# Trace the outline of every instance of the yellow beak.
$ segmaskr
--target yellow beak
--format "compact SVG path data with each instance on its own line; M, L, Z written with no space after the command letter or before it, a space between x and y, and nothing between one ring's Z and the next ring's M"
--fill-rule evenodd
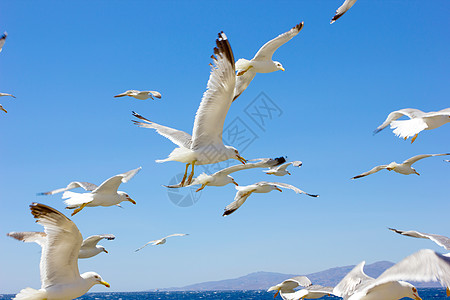
M237 159L242 163L245 164L246 162L246 160L242 157L240 155L236 155Z
M415 296L415 300L422 300L422 298L417 295L413 295Z
M282 67L280 67L280 70L284 71L286 70Z
M231 182L237 186L239 186L237 182L233 181Z
M2 106L0 109L6 113L7 113L7 109L6 111Z
M279 188L277 187L276 187L275 188L275 189L281 192L283 191Z
M102 250L106 253L107 253L109 252L105 249Z
M105 281L100 281L100 285L101 284L107 287L108 288L110 288L110 284Z
M129 198L127 200L132 203L136 205L136 203L133 199Z

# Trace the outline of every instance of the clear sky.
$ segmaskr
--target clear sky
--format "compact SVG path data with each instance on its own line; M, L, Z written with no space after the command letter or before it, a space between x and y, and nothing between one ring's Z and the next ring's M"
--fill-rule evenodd
M0 4L0 31L7 31L9 35L0 58L0 91L15 94L17 99L2 97L0 102L9 112L0 114L0 293L17 293L22 287L40 287L39 270L40 249L37 245L20 243L6 236L9 231L39 231L43 228L34 222L27 205L40 201L69 215L59 195L35 196L40 192L62 187L74 180L100 183L111 176L142 166L142 171L119 189L129 193L138 204L124 203L124 209L113 207L87 208L72 218L84 236L103 233L116 234L116 241L101 241L110 253L79 261L80 272L95 271L111 284L111 291L132 291L185 285L203 281L232 278L256 271L267 271L306 274L331 267L383 260L397 261L421 248L441 249L429 241L400 237L385 228L413 229L450 236L449 202L450 164L439 157L425 159L414 165L421 176L382 172L354 181L349 179L380 164L404 160L416 154L450 152L450 124L421 133L414 144L398 139L388 128L373 137L372 133L391 111L408 107L434 111L449 107L450 81L450 5L449 1L388 0L382 1L360 0L332 26L328 23L342 0L312 1L21 1L3 0ZM193 120L209 76L209 64L217 33L223 30L228 36L236 59L243 57L250 59L263 44L302 21L306 23L300 34L275 52L274 59L282 63L286 71L257 75L249 87L231 107L224 126L246 128L248 135L242 140L227 138L227 142L241 150L244 158L287 156L291 160L303 160L303 167L291 171L293 176L271 177L257 169L235 174L234 178L241 186L268 179L290 183L308 192L320 194L320 198L312 198L289 191L252 195L238 211L227 217L222 217L223 208L234 199L235 186L207 187L193 205L186 207L175 205L162 185L184 170L184 165L177 162L157 164L154 159L166 158L175 145L152 130L135 127L131 122L133 110L158 123L191 132ZM150 101L112 97L128 89L155 90L162 92L162 100ZM268 97L278 107L274 114L261 120L249 116L261 97ZM190 233L187 237L173 238L162 246L133 251L146 242L173 233ZM96 286L91 291L105 291L104 286Z

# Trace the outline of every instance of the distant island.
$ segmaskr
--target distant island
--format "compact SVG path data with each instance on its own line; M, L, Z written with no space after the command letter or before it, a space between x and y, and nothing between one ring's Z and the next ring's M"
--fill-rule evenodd
M270 287L287 279L296 276L305 274L286 274L270 272L264 272L255 272L238 278L204 282L181 287L175 287L160 289L157 290L162 291L214 291L237 290L266 290ZM349 266L337 267L314 273L305 275L310 279L313 284L319 284L325 286L335 286L350 270L354 268L354 264ZM395 264L388 261L380 261L372 264L366 265L364 269L367 275L376 278L385 270ZM417 287L440 287L438 283L432 282L424 283L426 282L412 283Z

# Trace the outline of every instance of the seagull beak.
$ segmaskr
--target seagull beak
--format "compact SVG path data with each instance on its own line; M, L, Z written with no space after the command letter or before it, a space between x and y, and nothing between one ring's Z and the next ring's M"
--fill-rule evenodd
M119 94L114 96L115 98L119 97L123 97L127 95L125 94Z
M282 67L280 67L280 70L284 71L286 70Z
M108 288L110 288L110 284L105 281L101 280L103 281L100 281L98 282Z
M136 203L133 199L129 198L127 198L128 201L136 205Z
M420 176L420 175L417 171L413 171L416 172L414 173Z
M2 107L1 106L0 110L5 111L3 112L7 113L7 110L6 110Z
M236 155L237 159L242 163L245 164L246 162L246 160L242 157L240 155Z
M232 183L236 185L237 186L239 186L238 183L233 180Z
M276 187L275 188L275 189L281 192L283 191L279 188L277 187Z
M422 300L422 298L415 294L414 293L415 300Z
M107 253L109 252L105 249L102 250L106 253Z
M292 175L291 174L288 170L287 173L288 175Z

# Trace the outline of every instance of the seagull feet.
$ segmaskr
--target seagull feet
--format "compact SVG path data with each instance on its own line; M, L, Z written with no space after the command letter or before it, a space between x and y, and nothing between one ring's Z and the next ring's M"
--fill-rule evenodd
M415 141L418 136L418 134L417 134L412 138L411 143L411 144Z
M207 186L208 182L203 184L202 185L202 186L195 191L198 192L203 189Z
M186 179L187 175L188 168L190 164L188 164L190 163L186 164L185 172L181 182L180 185L182 187L183 187Z
M192 165L192 169L187 181L187 183L188 185L192 183L192 181L194 173L194 168L196 160L195 160L190 164Z
M72 216L73 216L79 212L85 207L86 207L87 203L83 204L79 207L80 208L75 209L71 215Z

